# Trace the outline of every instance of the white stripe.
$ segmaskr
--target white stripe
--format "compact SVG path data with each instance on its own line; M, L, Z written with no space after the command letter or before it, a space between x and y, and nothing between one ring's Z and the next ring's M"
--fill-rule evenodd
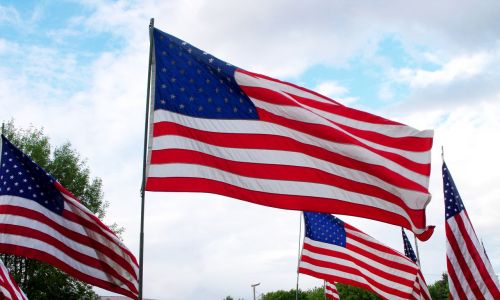
M480 242L476 235L471 223L469 219L466 215L464 210L457 215L462 219L465 228L467 233L480 257L482 262L488 271L487 274L482 274L484 275L492 280L499 289L500 287L497 277L490 262L485 253L483 246ZM487 289L486 285L485 283L484 288Z
M300 261L300 268L308 269L312 271L330 276L334 276L349 280L355 281L369 286L378 294L388 299L398 300L399 299L404 300L408 300L406 298L402 298L398 296L383 291L367 282L366 279L360 276L349 273L342 272L338 270L316 266L306 262Z
M313 240L309 238L305 237L304 240L304 244L308 244L312 246L329 250L348 255L377 269L385 272L390 275L394 275L401 278L414 282L416 277L416 268L415 273L411 273L395 268L372 259L364 256L356 252L343 247L338 246ZM319 256L317 259L338 263L345 260L319 254L314 254ZM369 277L375 276L382 279L386 280L389 282L391 281L381 275L372 274L374 275ZM359 266L351 265L352 263L348 264L354 268L359 268ZM396 258L393 262L399 262L400 260ZM407 288L409 287L405 285L400 286ZM340 263L343 265L348 265L345 263ZM346 242L351 244L351 241ZM311 252L306 250L302 251ZM311 255L307 255L311 257Z
M339 105L334 102L323 98L317 95L295 87L291 85L274 81L259 77L255 77L244 73L239 72L235 72L234 76L236 81L240 86L255 87L261 87L266 88L272 90L279 91L318 101L318 102L327 103L333 105Z
M35 249L48 254L58 260L63 262L72 268L92 277L108 282L112 283L123 288L124 289L129 290L129 288L119 280L109 274L85 264L79 262L56 247L43 241L32 238L4 233L1 236L1 243L14 245L15 246L20 246L28 248Z
M346 157L348 157L371 164L383 166L419 184L425 188L428 184L429 177L411 171L362 147L331 142L302 132L299 132L283 126L267 122L252 120L218 120L198 118L188 116L163 110L156 110L154 116L155 122L173 122L191 128L208 132L251 134L261 134L288 137L300 142L322 148L331 152L338 153Z
M328 126L340 131L346 135L351 137L366 145L374 148L380 150L400 155L414 162L425 164L429 164L431 158L430 151L421 152L409 151L403 150L385 145L366 140L348 132L342 128L321 116L299 107L278 105L273 104L253 98L250 98L256 106L274 114L293 120L311 124Z
M185 149L204 153L233 161L240 162L304 167L313 168L338 176L351 179L351 180L380 187L388 192L399 196L402 201L411 209L422 209L426 206L427 196L425 193L400 188L384 181L379 178L364 172L334 164L306 154L297 152L273 150L261 149L251 149L231 148L212 145L193 139L175 135L167 135L154 138L152 148L153 150L174 149Z
M324 184L305 182L256 178L239 175L222 170L206 166L180 163L170 163L172 164L151 165L148 177L164 178L171 177L200 178L210 179L243 188L248 190L286 195L320 197L330 199L337 199L345 202L358 204L378 208L401 216L409 221L414 230L418 230L415 226L405 210L394 204L379 198L360 194L340 189Z
M0 290L5 298L8 299L12 299L12 297L10 293L4 286L0 286Z
M22 291L20 289L18 285L15 281L13 281L11 276L10 275L9 271L1 260L0 261L1 269L4 277L6 281L3 283L7 286L10 286L14 292L15 294L15 299L26 299L26 297ZM12 296L9 292L9 296L12 297Z
M457 260L456 255L451 246L451 245L448 238L447 240L446 247L447 258L450 260L450 264L454 270L455 275L456 274L458 282L453 282L460 285L464 291L465 295L470 299L474 299L475 297L473 293L469 284L468 279L466 279L464 274ZM454 281L450 280L450 287L452 282Z
M54 238L75 251L106 263L114 269L128 281L135 283L135 277L117 263L111 258L95 249L80 243L66 236L52 227L33 219L20 216L3 214L0 220L0 224L6 224L27 227L45 233ZM0 196L0 205L8 205L21 207L42 213L46 217L67 229L84 235L96 241L103 240L99 234L92 234L93 231L84 229L81 225L70 221L46 209L41 207L41 205L34 201L26 201L25 199L13 196ZM102 244L110 249L109 242ZM0 235L0 241L4 237Z
M404 256L401 253L400 255L394 254L392 249L387 248L388 252L385 252L372 247L369 245L350 238L349 239L349 235L354 235L382 246L384 246L374 239L362 233L350 230L351 229L346 228L347 238L347 243L356 246L365 250L372 254L384 259L397 262L413 268L417 271L416 265Z
M94 231L92 231L88 228L82 227L84 231L82 234L84 234L106 246L108 248L116 255L122 257L125 262L134 270L135 275L134 279L138 277L138 267L135 262L134 258L131 253L128 252L128 248L115 235L111 233L103 227L105 225L98 223L98 222L89 216L93 213L82 204L76 200L62 193L62 195L66 198L65 209L72 212L80 217L85 219L95 225L99 230L98 232ZM71 222L76 225L80 227L80 224ZM95 232L97 234L90 234L91 232ZM135 279L132 281L136 281ZM63 220L67 221L66 219Z
M363 130L376 132L387 136L394 137L414 136L432 138L433 136L433 130L427 130L421 131L406 125L396 125L372 123L349 118L344 116L335 114L314 108L294 100L302 106L307 108L333 121L353 128L357 128ZM285 84L278 84L272 81L261 78L256 78L242 73L236 72L235 77L239 85L251 87L260 87L265 88L279 92L296 95L302 97L333 105L338 107L339 105L333 102L321 98L311 93L307 93L301 90Z
M458 246L461 253L460 254L456 253L456 255L461 255L465 261L467 266L472 274L472 278L467 278L470 280L474 280L481 291L482 294L488 299L493 298L481 276L481 275L468 249L463 236L459 228L455 218L461 218L463 219L461 215L465 213L465 210L463 210L458 214L451 218L447 219L447 221L454 236L457 241ZM471 239L473 237L469 236ZM469 234L469 232L466 233Z

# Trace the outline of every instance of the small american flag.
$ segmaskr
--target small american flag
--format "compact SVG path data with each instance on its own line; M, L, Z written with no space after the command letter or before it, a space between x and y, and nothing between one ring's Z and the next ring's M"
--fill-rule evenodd
M307 274L331 282L336 282L355 286L369 290L386 299L411 299L418 271L418 266L402 254L382 244L368 235L349 225L332 215L319 213L304 212L305 226L305 235L302 253L299 265L299 273Z
M447 265L449 281L450 295L450 299L500 299L500 285L493 269L475 232L464 205L446 164L443 162L442 169L445 209L447 248Z
M325 295L327 299L336 300L340 300L340 295L339 297L338 291L335 284L331 282L325 281Z
M430 169L430 154L433 138L433 131L419 131L408 126L344 106L333 100L301 87L235 67L187 43L154 28L153 100L150 112L152 121L149 140L146 191L205 192L219 194L259 204L281 208L353 215L377 220L406 227L427 240L433 232L425 225L425 208L430 198L428 188Z
M49 174L13 145L3 134L0 149L0 252L12 254L42 261L57 267L72 276L87 283L136 299L138 294L137 287L138 265L134 256L110 229L105 225Z
M1 293L6 300L26 300L28 299L15 281L13 277L8 270L1 259L0 261L0 289Z
M426 283L424 277L419 268L415 285L413 293L413 298L421 300L432 300ZM404 248L405 256L411 259L415 264L419 265L417 258L409 240L406 235L404 229L402 229L402 235L404 244Z

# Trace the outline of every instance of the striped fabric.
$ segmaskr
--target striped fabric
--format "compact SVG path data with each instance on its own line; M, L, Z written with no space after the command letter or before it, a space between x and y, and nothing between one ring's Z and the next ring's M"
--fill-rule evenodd
M326 214L304 212L306 231L302 253L299 265L299 273L307 274L331 282L336 282L355 286L369 290L386 299L411 299L418 271L418 266L402 254L382 244L368 235L332 216Z
M28 299L21 289L19 287L10 273L4 264L2 260L0 260L0 289L1 293L6 300L26 300Z
M421 273L420 266L417 275L417 279L415 283L413 294L414 299L425 300L432 300L426 282L422 273ZM419 263L408 238L405 232L402 228L402 234L404 246L404 250L405 256L411 259L415 264L419 265Z
M327 299L336 300L340 300L340 296L339 295L335 284L327 281L325 281L325 296Z
M428 239L433 232L425 225L425 208L430 198L428 188L430 169L430 154L433 138L433 131L419 131L408 126L344 106L328 98L301 87L237 68L170 35L154 29L153 99L152 103L146 191L206 192L218 194L264 205L282 208L353 215L402 226L418 234L421 239Z
M21 256L49 263L81 281L136 299L138 294L138 265L134 256L114 233L51 176L13 145L2 134L0 176L0 252Z
M445 205L445 223L447 243L447 265L449 281L450 295L450 299L500 299L500 286L498 280L490 262L475 232L461 198L448 169L445 163L443 162L442 170Z

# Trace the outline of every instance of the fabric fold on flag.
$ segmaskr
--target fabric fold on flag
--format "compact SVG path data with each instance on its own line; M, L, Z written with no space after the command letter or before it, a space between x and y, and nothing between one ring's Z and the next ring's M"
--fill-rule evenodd
M272 207L359 216L405 227L411 230L424 240L431 236L433 228L426 226L425 208L430 200L428 189L433 131L420 131L406 125L348 107L308 89L238 68L160 30L153 29L154 47L152 97L150 112L151 120L148 143L146 191L201 192L213 193Z
M340 300L340 295L339 297L338 291L335 284L331 282L325 281L325 296L327 299L334 300Z
M1 293L6 300L29 300L24 293L20 288L17 283L4 264L2 260L0 260L0 289Z
M420 264L417 259L410 242L403 228L402 229L402 235L404 246L404 250L405 256L412 260L415 264L419 266L417 277L414 288L413 295L414 299L423 300L432 300L425 280L420 268Z
M442 169L445 210L445 225L447 242L446 246L448 275L449 279L450 299L500 299L500 287L498 279L488 258L475 232L457 188L446 164L443 162Z
M138 299L138 265L135 257L113 232L82 204L54 178L13 145L3 134L0 150L0 252L31 258L51 264L79 280L134 299Z
M331 282L336 282L355 286L369 290L379 295L385 299L411 299L417 276L418 266L402 254L382 244L370 236L330 214L304 212L305 228L305 235L299 267L299 272Z

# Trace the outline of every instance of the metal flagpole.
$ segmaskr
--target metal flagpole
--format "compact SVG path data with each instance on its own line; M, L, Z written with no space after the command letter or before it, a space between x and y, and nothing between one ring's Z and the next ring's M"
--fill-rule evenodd
M420 261L418 246L417 241L416 235L414 233L414 240L416 252L417 260L418 265L421 266Z
M143 267L144 245L144 219L145 197L146 168L148 134L150 101L150 92L152 67L153 45L153 40L154 18L151 17L149 27L150 45L149 56L148 73L147 90L145 120L144 145L143 158L143 172L141 188L141 209L140 238L139 261L139 300L143 300Z
M324 290L324 294L323 292L324 296L324 300L326 300L326 280L324 280L324 286L323 284Z
M299 231L298 250L298 261L297 270L296 289L296 300L298 300L298 296L299 278L299 267L300 263L301 247L301 231L303 214L304 213L300 212L299 227Z

